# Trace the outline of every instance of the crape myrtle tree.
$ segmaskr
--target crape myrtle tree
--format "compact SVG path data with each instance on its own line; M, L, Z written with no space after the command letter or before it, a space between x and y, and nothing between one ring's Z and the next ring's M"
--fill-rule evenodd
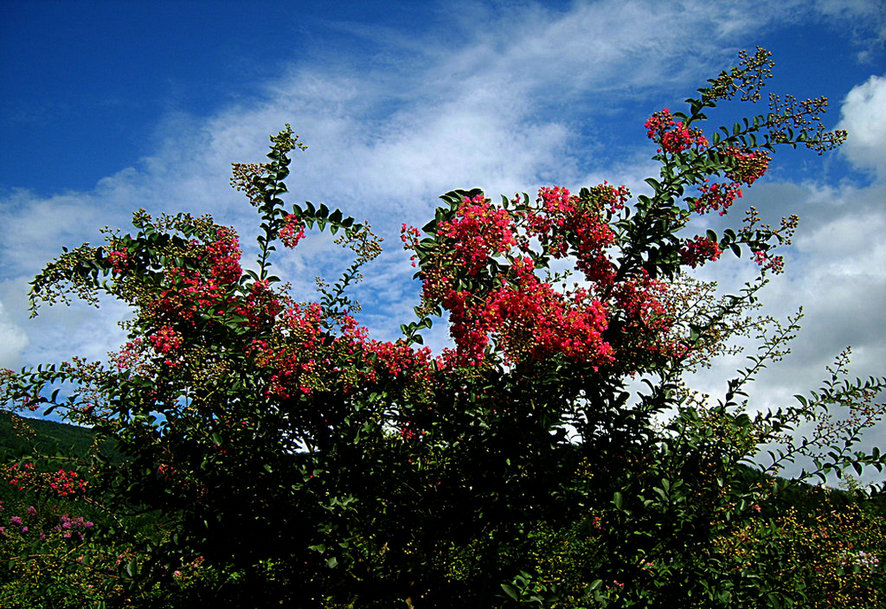
M182 606L210 602L225 606L372 607L740 607L871 607L883 604L885 527L861 488L852 497L805 483L884 463L879 451L858 451L859 433L879 421L884 380L848 381L843 354L820 389L775 411L749 412L745 388L763 367L783 356L799 320L781 322L752 315L759 290L783 265L774 248L787 243L798 221L788 217L776 228L762 224L753 208L730 229L695 234L692 221L706 214L726 214L748 186L765 174L776 147L804 145L821 153L840 144L846 133L825 131L819 119L827 101L770 97L769 112L708 132L705 113L725 100L757 101L773 62L760 48L698 90L683 111L656 111L645 124L661 169L645 196L606 183L574 192L556 186L494 202L479 190L447 192L428 225L401 229L422 286L420 300L397 341L376 340L353 318L358 306L346 292L381 249L369 226L323 205L286 203L290 154L303 146L288 127L272 138L268 163L234 165L233 182L260 214L257 263L243 268L236 232L206 216L134 214L131 233L108 231L106 244L65 251L32 281L32 305L109 295L129 305L128 342L102 363L79 359L2 376L6 408L55 411L115 442L113 454L97 449L86 456L36 455L5 465L2 598L6 606ZM311 230L330 231L356 259L336 283L320 285L315 300L299 301L270 269L276 247L294 248ZM685 371L707 364L741 335L758 338L759 348L718 398L701 398L682 383ZM732 254L749 257L760 267L759 278L725 298L684 272ZM422 346L421 331L447 317L453 345L436 355ZM776 476L788 464L801 472L790 479Z

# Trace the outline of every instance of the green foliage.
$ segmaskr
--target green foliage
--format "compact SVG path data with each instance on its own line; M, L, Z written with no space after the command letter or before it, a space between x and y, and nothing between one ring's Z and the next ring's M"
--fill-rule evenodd
M768 273L782 270L774 250L790 240L797 218L786 218L778 230L761 224L752 210L741 226L684 238L696 215L727 209L768 168L769 152L782 145L828 149L846 135L825 132L813 117L821 103L776 102L771 111L703 136L704 111L738 94L755 99L771 64L762 49L687 100L687 113L659 111L645 124L662 170L647 182L652 192L632 199L626 188L602 184L572 194L558 186L494 204L480 190L452 190L423 229L403 227L424 290L398 341L374 341L351 315L359 309L346 293L380 249L370 227L324 205L284 203L291 151L303 147L288 126L272 139L267 164L235 164L232 182L260 213L256 268L242 269L237 234L207 217L133 215L133 233L106 232L107 244L77 248L52 261L32 283L32 306L105 293L132 306L128 342L106 362L74 361L1 374L3 401L10 410L43 408L89 428L94 442L75 457L37 453L8 464L1 598L9 606L175 607L192 605L334 607L776 607L875 606L883 601L886 537L882 513L857 486L848 493L829 493L807 482L886 463L883 454L857 450L859 434L882 418L885 380L847 381L847 356L840 356L819 390L778 411L752 413L747 388L761 369L784 356L799 324L750 316ZM332 286L321 282L317 302L296 302L270 268L276 246L295 247L309 229L328 230L356 259ZM682 374L729 350L735 336L756 336L760 347L717 400L702 399L683 384ZM761 276L734 296L711 299L712 287L686 278L684 272L728 253L752 252ZM421 345L421 333L447 312L454 345L435 358ZM807 467L793 479L777 477L787 463ZM764 447L772 452L764 466L754 461ZM99 448L112 439L117 457ZM794 436L807 423L814 431Z
M23 420L17 415L3 411L0 415L0 455L3 461L24 456L33 452L42 454L71 453L79 455L86 455L93 443L94 434L88 429L63 423L40 419Z

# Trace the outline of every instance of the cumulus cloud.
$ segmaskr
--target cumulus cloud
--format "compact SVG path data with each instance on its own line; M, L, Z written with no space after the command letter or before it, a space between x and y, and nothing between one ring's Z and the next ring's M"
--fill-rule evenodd
M886 77L882 76L872 75L866 82L853 88L848 94L843 102L841 110L842 115L839 127L850 132L842 151L853 165L861 169L873 170L879 180L886 180L886 110Z

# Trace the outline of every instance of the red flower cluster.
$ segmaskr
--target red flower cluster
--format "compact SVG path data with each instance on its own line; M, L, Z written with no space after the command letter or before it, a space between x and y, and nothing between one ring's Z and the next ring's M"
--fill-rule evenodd
M767 253L762 251L754 252L754 261L765 270L770 270L777 274L784 272L784 260L782 256L771 256Z
M677 153L687 149L694 145L701 149L707 146L708 142L699 130L687 128L682 121L676 121L668 109L664 108L660 111L654 113L646 122L644 126L647 130L647 136L660 144L663 150L672 153Z
M540 281L531 271L529 265L524 265L527 271L518 277L516 285L506 285L490 294L483 306L483 318L508 360L514 363L524 360L542 360L559 353L574 361L581 361L597 367L613 360L612 347L602 339L602 333L607 327L606 308L600 301L591 297L587 291L579 289L569 295L558 294L549 283Z
M414 350L403 341L389 342L372 340L363 342L363 346L366 353L376 360L377 369L395 378L405 374L417 375L423 375L428 372L431 360L431 351L428 347ZM377 372L373 369L369 375L371 380L377 380ZM425 380L429 380L429 376Z
M264 340L254 340L251 349L258 364L273 371L268 392L283 398L291 398L293 388L308 395L312 389L311 378L317 367L316 354L321 352L323 333L321 328L323 313L320 305L315 303L303 309L298 305L294 305L283 313L282 325L288 338L287 344L276 348Z
M37 474L34 470L34 464L30 462L25 464L21 470L17 463L10 464L6 469L5 473L9 480L10 485L14 486L19 490L23 490L33 483Z
M637 366L647 359L661 357L681 357L685 351L685 346L675 340L670 334L674 320L663 303L663 299L668 290L667 284L650 278L646 274L616 286L614 310L623 316L625 331L622 338L623 342L619 346L622 359L633 366Z
M692 239L687 239L680 251L681 260L682 264L695 268L709 261L713 261L718 259L722 253L718 243L706 237L697 236Z
M346 393L360 383L372 383L390 379L411 380L426 387L430 384L431 357L429 348L414 350L403 341L389 342L369 340L367 328L360 326L351 316L344 316L338 323L340 335L334 335L328 326L321 305L314 303L306 306L293 305L284 311L277 332L268 340L254 340L249 350L257 365L269 372L268 394L285 399L301 394L308 395L323 391L338 390Z
M553 257L560 258L568 254L571 246L577 258L577 267L584 272L588 280L601 284L608 284L614 276L613 266L605 254L605 249L614 243L614 233L601 216L601 210L604 206L609 208L609 214L624 206L628 193L626 186L615 188L605 184L592 189L590 198L586 200L570 194L569 190L561 187L541 188L537 200L541 209L528 212L528 235L537 237L547 246Z
M239 263L241 252L236 234L232 228L222 226L217 229L215 241L207 244L206 249L208 259L211 265L210 274L217 281L222 284L231 284L237 282L242 274L242 270Z
M558 186L552 187L543 187L539 189L537 202L540 206L539 211L528 211L528 233L530 237L535 236L548 244L552 255L559 258L566 255L568 248L566 237L567 225L571 222L577 211L578 198L572 195L569 190Z
M623 185L616 187L605 181L602 184L592 187L589 190L592 199L598 201L601 207L605 207L609 214L614 214L619 210L623 209L630 197L630 191L627 187Z
M129 261L128 251L122 250L114 250L109 253L108 256L109 261L112 267L112 272L115 274L119 274L128 269Z
M296 247L300 240L305 237L305 225L297 215L293 214L288 214L284 219L284 224L279 233L279 236L285 247L292 248Z
M442 306L450 311L450 334L455 342L457 347L455 354L445 353L445 359L449 364L463 366L479 365L482 361L485 349L489 342L488 333L489 328L482 322L482 318L477 315L471 302L473 296L470 292L447 289L441 300Z
M412 421L408 421L398 429L398 434L403 441L411 441L418 440L427 433L425 430L417 429L415 425Z
M88 483L80 478L76 471L66 471L60 468L49 481L49 486L59 497L66 497L78 494L85 491Z
M456 212L456 218L439 224L437 233L453 240L457 260L466 266L468 274L475 275L485 267L489 256L508 252L516 243L512 220L509 213L503 209L493 207L490 201L480 194L472 199L465 198Z
M182 336L176 332L173 328L167 325L148 337L154 348L157 352L165 355L171 351L180 347L182 343Z
M437 235L437 250L430 249L432 238L420 248L420 232L404 226L401 237L406 247L414 250L422 256L423 304L427 311L438 305L449 312L450 333L457 347L444 351L440 367L479 366L487 362L490 343L501 356L503 363L514 365L562 356L595 369L615 364L633 371L654 357L675 357L686 350L671 335L673 320L662 301L667 286L644 275L629 277L616 283L617 270L608 253L617 240L609 220L627 203L628 189L603 184L576 195L562 187L540 188L535 207L514 200L507 217L507 233L500 232L495 242L530 253L530 244L537 239L547 255L555 258L574 257L576 267L584 272L592 287L562 292L536 275L532 257L509 258L510 265L498 274L499 285L479 287L463 280L477 270L469 263L484 259L492 249L489 238L479 238L472 232L487 229L481 222L444 225ZM715 258L715 252L708 243L694 242L686 246L687 255ZM487 200L478 196L474 201L483 203L483 218L504 217L490 210ZM471 253L470 245L475 244L479 252Z
M50 490L60 497L70 497L85 492L88 483L80 477L76 471L60 469L56 472L37 472L33 463L26 463L20 470L17 463L9 465L4 473L9 479L10 484L20 490L27 488L38 490Z
M405 249L414 249L419 243L421 235L419 229L413 226L409 226L403 222L400 232L401 232L400 238ZM416 260L416 256L412 255L410 258L413 268L417 266Z
M172 321L187 321L194 325L199 314L217 310L227 299L227 290L213 278L204 278L199 271L176 267L167 270L167 276L171 286L167 289L161 291L159 297L148 307L163 318Z
M144 376L148 374L149 370L148 362L144 358L144 340L140 337L136 337L131 341L127 342L118 352L109 354L110 360L116 367L118 371L122 371L126 370L133 374Z
M604 305L581 289L570 295L560 294L548 283L539 280L534 274L531 258L516 259L511 268L513 275L510 282L503 277L502 287L482 296L465 291L447 290L442 299L443 306L450 311L450 332L457 346L456 351L447 353L444 359L445 365L472 366L481 365L489 340L493 337L508 363L517 364L523 361L535 361L561 354L575 361L581 361L596 367L612 361L612 347L602 339L602 333L607 327L606 310Z
M267 323L273 321L283 308L283 306L277 296L271 289L268 280L261 280L253 283L241 306L235 311L247 318L247 326L256 329Z
M729 183L723 183L703 184L699 186L700 196L692 200L697 213L702 214L706 213L712 210L718 210L720 215L725 215L730 207L736 199L742 197L742 191L738 183L733 182Z
M223 314L235 300L230 290L238 284L242 271L239 261L241 252L236 234L230 227L217 227L214 238L202 246L197 240L191 241L193 253L192 266L197 262L201 268L191 268L187 265L167 267L165 271L167 288L145 305L145 310L171 326L183 321L194 325L202 314Z

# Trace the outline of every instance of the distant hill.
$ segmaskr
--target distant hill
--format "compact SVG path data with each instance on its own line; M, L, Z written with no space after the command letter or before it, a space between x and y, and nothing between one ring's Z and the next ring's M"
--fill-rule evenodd
M74 425L39 419L24 418L10 412L0 412L0 461L38 452L42 454L64 454L85 455L93 442L95 434L91 429ZM27 428L34 430L32 435Z

